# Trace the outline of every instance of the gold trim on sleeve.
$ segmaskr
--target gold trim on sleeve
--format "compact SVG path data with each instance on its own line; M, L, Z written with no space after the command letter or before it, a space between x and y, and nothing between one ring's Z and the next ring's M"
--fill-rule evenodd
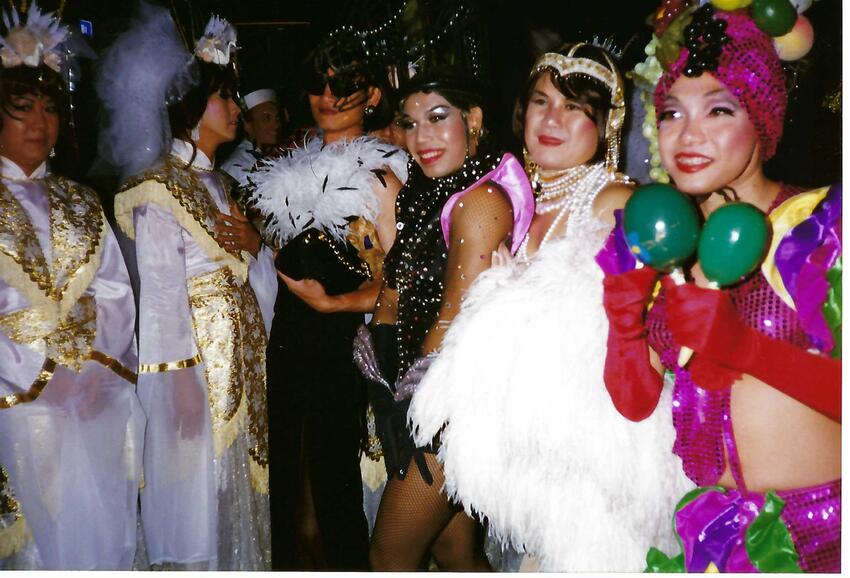
M27 392L15 394L11 394L0 398L0 409L8 409L14 406L34 401L38 398L47 384L53 376L53 372L56 366L56 362L50 358L46 358L44 363L42 369Z
M200 363L203 360L199 352L194 357L177 361L155 364L139 364L139 374L146 373L152 373L163 372L192 367Z
M87 356L87 359L97 362L109 369L123 379L133 384L137 384L137 374L126 367L117 360L106 354L96 350L92 350Z

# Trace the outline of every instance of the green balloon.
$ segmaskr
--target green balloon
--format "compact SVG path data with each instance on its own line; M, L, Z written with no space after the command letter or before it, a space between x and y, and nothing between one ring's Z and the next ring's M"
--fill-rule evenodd
M750 13L757 26L764 32L773 37L781 36L791 31L795 23L798 16L795 8L789 0L754 0L750 9Z
M750 203L736 202L721 206L711 214L703 227L698 246L698 258L703 272L707 278L721 286L733 284L743 279L760 265L768 247L770 235L770 228L764 213Z
M632 251L639 260L656 269L666 271L675 268L690 258L696 250L700 227L700 219L693 201L670 185L657 183L639 187L628 200L624 209L624 230L627 241Z

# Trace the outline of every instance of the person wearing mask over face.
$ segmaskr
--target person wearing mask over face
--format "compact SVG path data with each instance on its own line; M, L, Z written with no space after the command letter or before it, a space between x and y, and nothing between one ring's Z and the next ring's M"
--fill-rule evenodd
M367 413L365 386L356 381L350 348L357 327L374 307L380 282L384 252L392 246L395 235L394 205L396 194L407 175L407 155L400 149L366 134L391 120L391 108L382 89L386 72L370 63L358 39L341 31L322 43L309 58L307 89L310 109L322 136L312 138L278 158L264 161L251 177L257 187L251 192L254 205L264 216L268 241L280 247L276 262L281 283L269 348L269 379L273 563L275 569L329 569L368 570L368 530L361 472L361 445Z
M184 48L168 10L143 5L138 20L105 54L99 87L109 114L103 139L115 139L136 113L169 119L161 134L171 138L155 143L163 155L123 184L115 200L115 218L127 236L134 239L139 281L140 399L148 417L144 461L145 485L141 493L142 519L148 558L155 569L268 570L270 564L265 356L276 286L271 251L256 242L251 250L241 249L242 241L230 232L216 234L215 222L220 214L234 214L224 176L213 169L216 148L235 137L239 110L233 98L237 88L232 56L236 45L235 30L225 21L212 16L192 55ZM144 110L129 110L119 96L110 99L109 86L144 92L151 101L131 104ZM149 65L165 78L161 84L151 87ZM147 155L152 147L144 146L135 155Z
M235 179L241 188L248 184L248 176L258 160L271 153L278 147L281 122L276 93L273 89L263 88L247 93L243 99L243 126L246 137L222 164L220 169Z
M840 308L834 297L841 264L841 185L805 191L768 178L762 165L775 154L782 132L787 100L786 78L773 41L745 11L725 11L706 5L667 17L691 19L684 30L688 41L665 66L654 93L660 160L678 189L696 199L703 217L709 218L731 199L749 203L766 214L772 229L772 242L759 270L724 288L709 288L700 260L685 267L686 282L678 285L666 275L650 310L644 314L660 274L648 267L606 269L605 300L615 347L609 347L607 385L625 392L624 398L652 405L662 377L652 369L663 367L674 380L672 419L677 434L673 448L687 476L700 487L679 500L673 519L681 551L651 549L647 569L662 572L840 572L841 553L841 399ZM690 360L679 356L684 346L694 351Z
M94 191L52 172L49 162L54 153L63 117L68 113L62 74L67 73L70 30L50 14L43 14L33 2L27 14L5 13L3 63L0 72L0 570L131 570L136 548L137 504L145 423L135 389L138 360L134 330L135 306L129 277L116 240Z

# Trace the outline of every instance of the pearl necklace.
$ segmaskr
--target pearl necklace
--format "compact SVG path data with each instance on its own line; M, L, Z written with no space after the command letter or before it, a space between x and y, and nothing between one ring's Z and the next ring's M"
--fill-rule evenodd
M600 190L617 178L606 169L604 162L591 165L581 165L558 172L556 178L541 178L541 191L536 200L535 214L541 215L558 211L536 249L542 248L550 239L565 219L578 230L592 218L592 205ZM525 262L529 259L527 247L530 235L526 235L517 253L518 257Z

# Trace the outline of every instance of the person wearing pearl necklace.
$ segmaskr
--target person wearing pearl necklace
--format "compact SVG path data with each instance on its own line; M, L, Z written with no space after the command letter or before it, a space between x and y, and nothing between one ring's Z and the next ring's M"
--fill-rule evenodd
M213 169L217 147L235 138L239 109L235 101L237 81L233 59L237 34L228 22L213 16L191 53L184 44L167 9L142 4L136 20L106 51L98 85L107 113L102 145L119 133L147 145L125 158L136 164L140 156L151 163L125 181L115 197L115 220L134 244L139 284L139 396L147 416L141 510L145 557L153 569L224 570L270 570L268 435L265 356L277 285L271 249L263 246L229 195L229 178ZM149 113L153 123L146 134L133 135L123 123ZM125 94L109 99L109 88L115 84L140 97L128 103ZM118 152L134 143L121 142L107 149ZM127 165L117 161L117 167L126 173Z
M493 267L478 278L444 339L442 353L428 369L413 398L408 414L417 444L427 444L439 431L446 491L466 509L487 517L492 538L528 553L519 570L570 571L641 571L648 544L673 542L669 524L656 519L658 508L669 507L670 498L689 486L670 451L674 429L661 412L638 425L623 419L613 406L603 383L607 322L602 303L602 275L593 259L615 223L614 210L621 208L632 191L629 180L617 171L624 111L623 82L612 57L600 47L578 43L539 57L515 108L514 129L526 146L526 165L537 193L533 221L514 259L503 245L493 256Z

